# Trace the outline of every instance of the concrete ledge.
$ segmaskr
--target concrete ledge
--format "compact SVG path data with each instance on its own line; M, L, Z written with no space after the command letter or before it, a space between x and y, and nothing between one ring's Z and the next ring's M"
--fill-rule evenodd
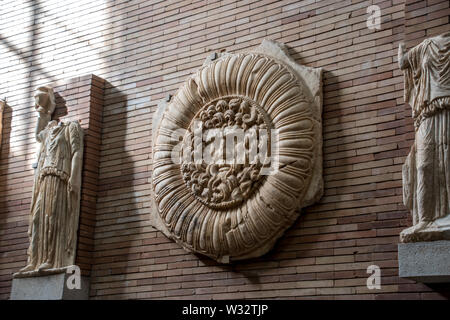
M71 275L66 273L55 274L23 278L14 278L12 283L11 300L87 300L89 297L89 278L82 276L81 279L81 289L69 289L66 284L67 282L67 278Z
M450 282L450 241L444 240L442 241L419 242L413 243L402 243L398 244L398 251L399 273L400 277L414 280L425 283L443 283Z

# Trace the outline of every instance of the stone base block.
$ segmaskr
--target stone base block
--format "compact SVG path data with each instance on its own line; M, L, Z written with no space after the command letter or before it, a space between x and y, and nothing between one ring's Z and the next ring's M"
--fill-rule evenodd
M424 283L441 283L450 282L450 241L445 240L441 241L420 242L410 243L402 243L398 244L399 277L415 280Z
M87 300L89 297L89 278L81 276L81 289L69 289L67 285L67 279L72 275L65 273L58 273L60 274L55 274L31 277L19 278L14 278L12 283L11 300Z

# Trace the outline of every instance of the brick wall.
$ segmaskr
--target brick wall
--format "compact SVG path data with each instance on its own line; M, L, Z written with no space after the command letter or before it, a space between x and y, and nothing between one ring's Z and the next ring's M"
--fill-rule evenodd
M36 85L69 79L91 73L105 79L103 115L102 134L94 137L101 143L96 211L92 206L86 219L86 230L94 232L94 243L85 238L86 252L92 253L91 297L96 299L119 298L318 298L322 299L449 298L450 290L446 285L429 286L398 278L397 247L399 232L412 222L402 203L401 168L414 137L410 108L403 103L403 77L397 66L397 49L399 41L405 40L410 48L422 39L450 29L448 0L410 1L330 1L137 1L68 1L8 1L0 7L0 97L7 96L0 169L0 298L8 299L12 274L25 264L27 241L26 233L32 177L32 137L28 129L36 124L30 101L31 91ZM241 52L257 47L264 37L286 43L292 55L300 64L324 68L324 168L325 194L320 203L309 208L277 244L272 252L263 257L229 266L220 265L206 258L187 253L149 225L151 158L151 118L159 100L169 93L173 93L189 74L199 67L211 51ZM382 16L381 30L368 30L366 8L372 4L380 5ZM368 290L366 268L373 264L381 266L382 290Z

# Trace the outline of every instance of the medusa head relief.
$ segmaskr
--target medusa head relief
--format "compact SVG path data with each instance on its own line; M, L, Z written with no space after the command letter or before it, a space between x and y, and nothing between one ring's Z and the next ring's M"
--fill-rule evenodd
M255 50L248 53L222 54L216 59L206 61L200 69L186 80L168 104L161 103L153 119L152 224L159 230L189 251L205 255L219 262L226 263L260 256L269 251L288 228L293 224L300 214L300 209L317 201L323 193L322 168L322 94L321 69L298 65L289 56L284 46L271 41L265 41Z

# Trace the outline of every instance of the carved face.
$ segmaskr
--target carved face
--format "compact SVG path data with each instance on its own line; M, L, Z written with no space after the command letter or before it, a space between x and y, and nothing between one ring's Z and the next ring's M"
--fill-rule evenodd
M230 208L236 206L249 196L252 190L258 186L261 178L260 172L267 155L262 159L257 155L252 156L248 146L253 143L253 147L257 149L257 137L261 131L269 127L263 115L263 111L252 101L241 96L221 97L206 104L193 119L184 139L187 146L183 152L188 152L187 158L182 161L181 170L184 181L195 197L206 205L212 208ZM202 151L210 156L201 158L202 163L194 163L194 159L197 146L194 131L201 130L202 137L201 146ZM202 128L195 128L200 123Z

